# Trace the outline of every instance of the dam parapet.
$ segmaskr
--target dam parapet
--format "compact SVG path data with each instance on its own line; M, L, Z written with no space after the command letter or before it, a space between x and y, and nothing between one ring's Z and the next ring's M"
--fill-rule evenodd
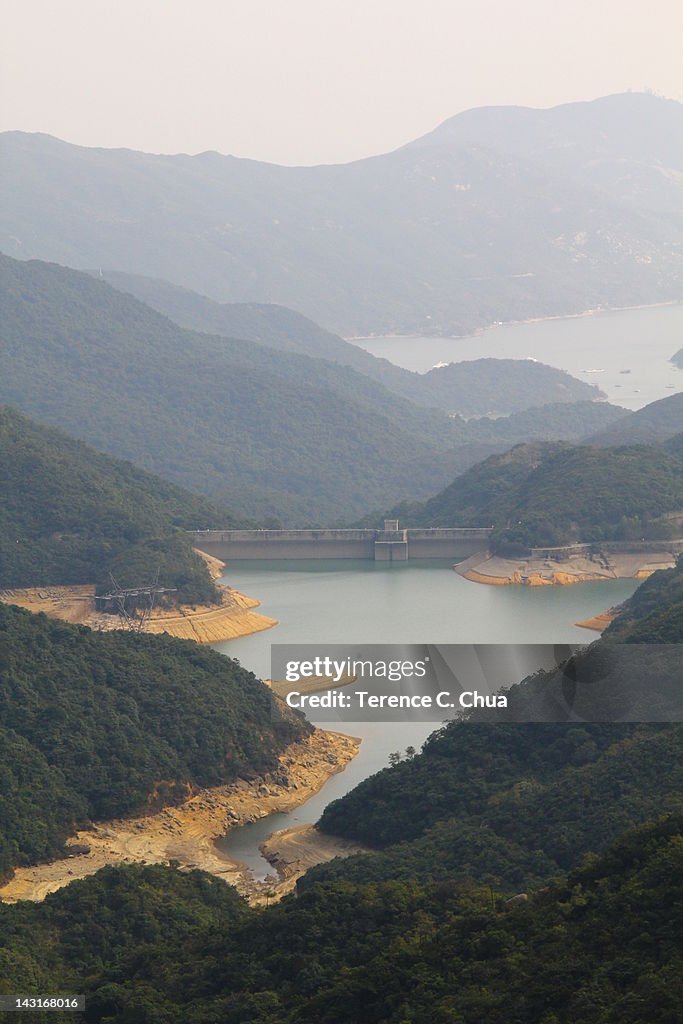
M194 546L205 553L224 560L360 559L396 562L404 562L410 559L460 559L487 549L491 528L465 528L401 529L397 520L386 520L384 529L220 530L192 531L189 535Z

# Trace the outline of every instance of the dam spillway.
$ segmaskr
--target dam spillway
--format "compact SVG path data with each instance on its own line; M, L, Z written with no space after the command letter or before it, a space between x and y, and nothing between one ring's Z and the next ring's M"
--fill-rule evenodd
M399 529L396 521L388 521L383 529L361 529L213 530L191 531L189 535L194 546L209 555L225 560L361 559L392 562L404 562L410 559L462 559L488 548L490 528L467 528Z

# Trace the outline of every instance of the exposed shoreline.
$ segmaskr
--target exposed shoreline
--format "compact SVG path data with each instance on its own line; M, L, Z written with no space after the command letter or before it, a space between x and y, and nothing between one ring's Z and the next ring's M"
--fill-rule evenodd
M616 619L619 613L619 608L613 608L589 618L575 623L576 626L601 633Z
M260 849L263 855L277 872L280 881L269 888L279 899L295 888L297 880L308 870L315 865L328 862L336 857L345 857L359 853L372 852L368 848L350 840L320 832L314 824L305 824L275 832L261 844Z
M88 846L88 852L34 866L16 868L13 877L0 887L0 901L12 903L21 900L41 901L49 894L77 879L87 877L107 865L136 862L146 864L177 862L182 869L198 868L220 877L256 902L262 902L266 894L285 894L268 882L256 882L245 868L222 853L214 843L232 828L277 812L287 812L304 803L321 789L330 776L342 771L358 752L361 740L339 733L315 728L311 736L284 749L275 770L250 782L240 780L227 785L199 791L177 806L169 806L154 814L99 823L78 832L67 841L67 846Z
M344 340L350 343L365 341L377 341L383 339L407 340L428 337L437 340L446 340L461 341L468 338L481 336L485 332L495 327L516 326L554 321L570 320L591 317L603 314L667 307L681 304L679 298L660 302L639 304L616 307L599 307L588 309L575 313L556 314L503 321L495 321L465 334L458 335L444 334L423 335L412 332L403 334L397 333L344 336Z
M170 609L156 609L144 628L145 632L156 634L164 633L180 639L191 639L201 644L215 643L251 635L278 625L278 621L253 610L261 606L258 600L222 584L216 584L221 594L221 603L215 605L181 606ZM95 603L95 585L84 585L17 588L0 591L0 601L20 606L33 613L44 613L50 617L104 631L120 628L119 617L97 611ZM214 580L221 576L225 567L220 561L200 553L205 560Z
M619 579L644 579L661 569L675 566L675 557L667 552L641 551L643 552L611 553L607 557L597 560L581 555L558 560L538 558L534 559L508 559L493 555L483 555L480 561L473 561L472 557L453 567L458 574L472 582L493 586L504 586L517 585L531 587L576 585L581 583Z

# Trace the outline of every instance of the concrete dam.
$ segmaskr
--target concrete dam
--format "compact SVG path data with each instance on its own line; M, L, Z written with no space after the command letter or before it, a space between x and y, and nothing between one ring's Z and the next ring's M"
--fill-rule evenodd
M449 559L460 560L487 549L491 528L466 528L400 529L397 520L386 520L383 529L221 530L192 531L189 535L195 548L224 561L243 559L363 559L392 562L404 562L410 559Z

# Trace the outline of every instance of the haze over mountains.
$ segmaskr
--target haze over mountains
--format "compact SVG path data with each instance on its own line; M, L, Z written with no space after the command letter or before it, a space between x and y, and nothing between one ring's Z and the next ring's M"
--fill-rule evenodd
M425 373L413 372L372 354L321 328L306 317L282 306L261 304L218 303L193 291L172 285L168 282L117 272L99 274L115 288L131 294L178 324L191 330L247 339L269 347L325 359L349 367L381 383L389 390L420 405L468 416L505 415L540 405L594 401L605 397L598 388L572 377L564 371L530 360L479 359L436 367Z
M629 93L542 110L508 106L467 110L393 152L339 166L284 167L207 151L193 157L85 147L19 130L2 135L0 248L0 1011L10 1001L36 1024L52 1019L57 994L84 993L86 1008L61 1019L86 1024L670 1024L683 1021L683 407L679 329L683 295L683 104L650 94ZM340 147L364 145L358 101L390 112L383 129L467 96L558 98L574 88L623 88L630 67L665 68L672 42L649 7L638 19L570 5L514 5L509 21L481 5L410 5L271 4L265 20L242 3L180 9L154 0L146 5L53 5L34 20L17 4L7 38L21 27L11 125L46 125L87 140L186 138L239 138L291 152L324 142L317 110ZM294 659L264 683L271 640L323 645L334 635L350 657L327 696L327 668ZM380 526L373 509L393 509L402 530L340 545L332 527ZM351 711L356 738L312 725L324 706ZM414 543L409 527L481 529ZM247 552L208 531L253 528ZM425 658L448 690L425 693ZM427 372L417 373L373 356L374 348ZM468 647L452 663L438 641ZM671 308L582 313L668 302ZM393 645L366 661L365 642ZM90 613L110 588L105 607L121 616Z
M494 321L575 312L600 305L632 305L680 298L683 236L682 171L683 105L650 95L626 94L539 111L518 108L486 108L459 115L430 134L394 152L346 165L291 169L207 152L198 156L156 156L125 150L84 149L44 135L6 134L2 187L16 198L0 224L0 248L16 257L53 260L83 269L101 267L160 277L198 290L220 301L284 303L346 335L374 333L464 333Z
M662 442L679 433L683 427L683 391L652 403L627 415L588 438L589 442L596 445L647 444Z
M120 458L125 458L174 482L221 500L238 514L263 522L274 516L287 523L340 522L404 498L428 497L473 462L516 441L539 437L577 438L620 417L624 412L602 402L582 401L528 408L507 419L468 422L410 402L352 368L247 341L185 330L133 298L88 275L51 264L0 257L0 296L4 311L0 400ZM569 397L594 396L595 390L555 370L522 361L520 370L531 377L526 404L545 400L536 380L539 374ZM497 391L503 395L510 368L502 367ZM255 330L264 331L264 318L257 315Z

